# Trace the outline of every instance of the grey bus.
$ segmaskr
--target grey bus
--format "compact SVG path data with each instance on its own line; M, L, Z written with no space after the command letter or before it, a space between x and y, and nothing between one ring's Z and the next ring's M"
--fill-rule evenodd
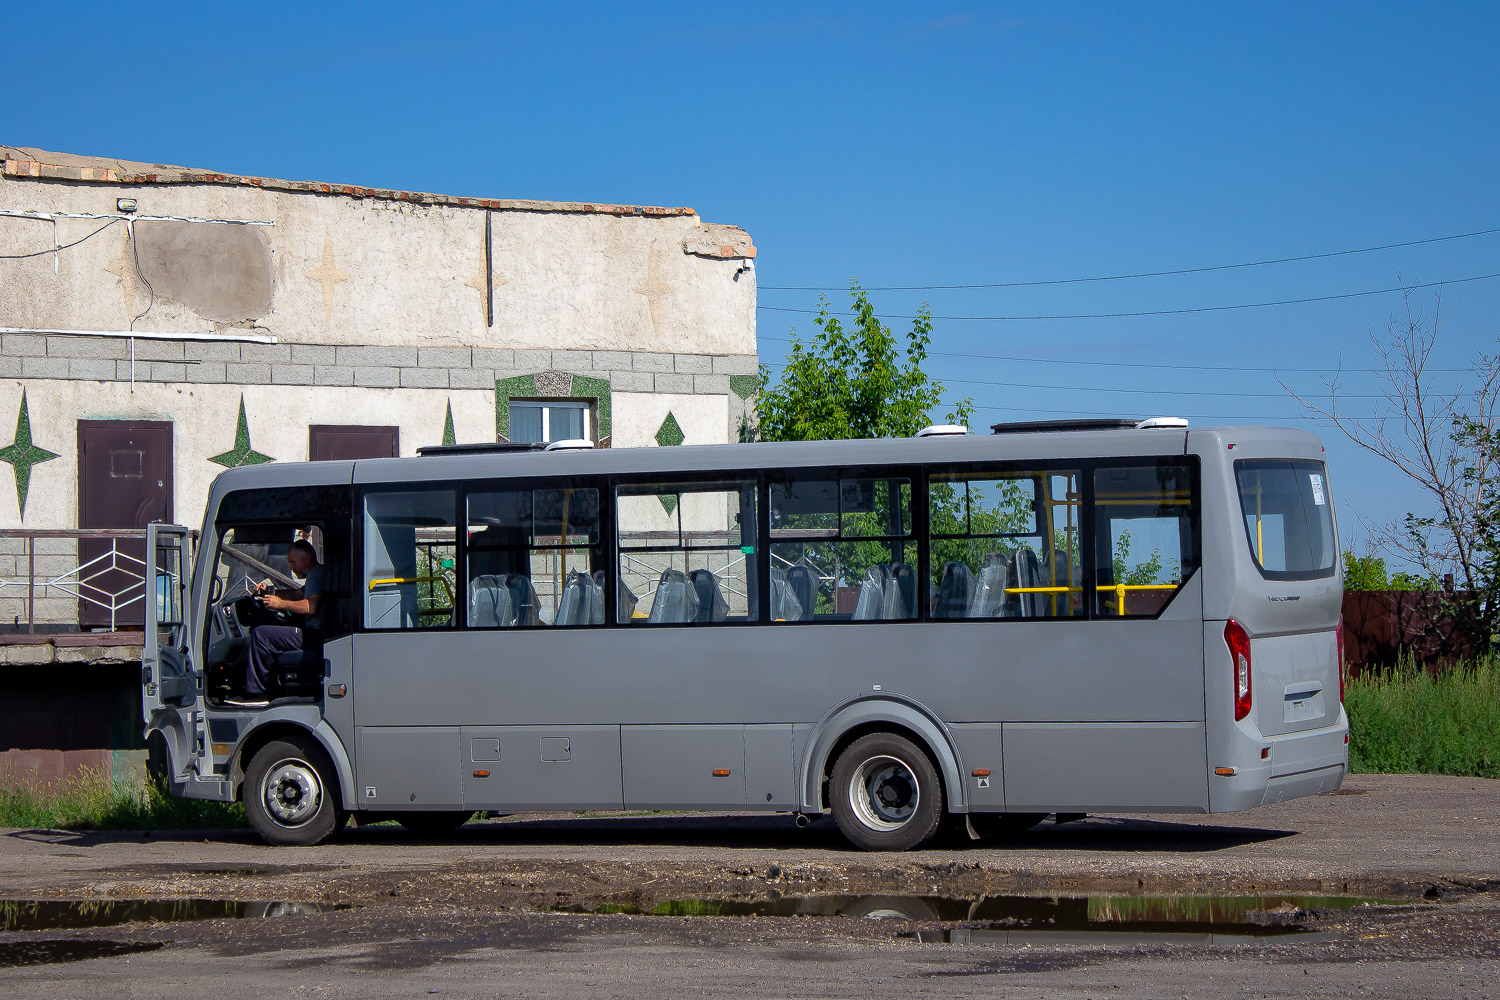
M339 830L351 813L433 833L455 828L477 811L649 809L829 813L857 847L896 851L921 846L948 820L976 835L1033 825L1052 813L1231 811L1338 788L1347 768L1348 726L1342 703L1341 565L1322 445L1311 433L1264 427L1191 428L1170 420L997 425L993 434L925 433L914 438L633 449L445 447L407 458L264 465L227 470L213 482L198 543L184 526L152 525L157 585L149 589L142 703L148 736L163 743L174 794L244 804L254 828L271 844L316 844ZM297 538L311 542L325 570L320 629L276 660L267 704L235 705L252 631L277 619L253 598L256 583L295 588L286 557Z

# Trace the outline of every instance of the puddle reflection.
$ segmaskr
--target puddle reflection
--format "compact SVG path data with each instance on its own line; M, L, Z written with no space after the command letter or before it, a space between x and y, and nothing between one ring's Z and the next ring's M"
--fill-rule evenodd
M682 899L665 902L650 909L614 904L559 904L549 909L574 913L625 913L664 916L740 916L773 917L823 916L969 924L965 928L913 933L916 940L954 943L1067 942L1095 941L1105 934L1115 943L1133 935L1143 939L1211 943L1218 939L1288 935L1309 936L1303 923L1311 910L1345 910L1363 904L1386 904L1400 901L1348 896L1267 895L1109 896L987 896L972 900L932 896L867 895L811 895L747 900Z
M0 931L31 931L106 927L135 922L171 922L229 918L247 918L256 919L327 912L349 908L349 904L282 901L243 901L185 898L166 900L0 900Z

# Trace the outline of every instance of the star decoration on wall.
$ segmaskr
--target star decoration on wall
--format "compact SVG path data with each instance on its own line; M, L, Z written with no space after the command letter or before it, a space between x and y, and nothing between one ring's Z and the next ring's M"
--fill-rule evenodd
M24 511L28 494L31 471L33 466L60 456L35 445L32 438L26 394L23 390L14 439L10 445L0 449L0 460L11 464L14 469L20 517L24 520Z
M450 400L447 405L445 421L441 443L445 446L457 444L455 428Z
M321 262L319 266L303 274L321 285L325 314L325 325L331 324L331 314L335 289L338 284L350 279L353 275L335 266L330 231L325 228L325 237Z
M272 457L255 451L251 446L243 394L240 401L235 443L233 450L211 457L210 461L228 468L261 464L273 461Z
M654 332L659 333L659 325L661 302L662 297L672 292L674 286L664 281L660 277L656 246L653 242L648 258L647 280L641 284L634 287L632 291L647 298Z
M660 447L671 447L681 445L686 438L674 415L669 411L654 437ZM658 498L669 517L678 505L678 496L674 494L670 495L662 494Z

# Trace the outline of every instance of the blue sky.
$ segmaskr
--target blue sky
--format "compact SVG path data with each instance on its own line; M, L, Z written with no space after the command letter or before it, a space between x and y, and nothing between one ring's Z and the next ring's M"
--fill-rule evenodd
M1199 267L1425 240L1500 227L1500 74L1494 71L1500 12L1493 4L1044 5L563 5L543 6L374 4L353 11L332 6L114 5L88 14L59 5L10 5L0 19L9 86L0 113L0 142L246 173L500 197L691 205L709 220L743 225L758 242L762 307L814 308L818 293L771 287L992 283ZM1303 416L1268 367L1304 391L1343 361L1347 393L1374 393L1368 337L1403 307L1399 293L1293 306L1120 319L937 323L930 369L955 394L975 397L981 421L1089 414L1191 414L1194 423L1269 422L1314 427L1327 441L1344 537L1359 540L1355 512L1378 521L1421 507L1424 499L1395 474ZM874 293L881 312L908 315L925 298L940 317L1128 313L1320 296L1500 273L1500 233L1374 253L1205 274L1029 288ZM1437 367L1462 369L1500 336L1500 279L1447 285ZM761 358L775 365L792 326L811 331L811 316L763 309L758 316ZM1199 370L1081 365L1078 361L1201 366ZM1371 414L1377 401L1350 399L1351 409Z

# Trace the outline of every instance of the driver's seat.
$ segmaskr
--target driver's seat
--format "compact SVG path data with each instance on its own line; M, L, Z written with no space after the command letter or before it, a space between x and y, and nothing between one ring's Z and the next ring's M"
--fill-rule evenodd
M317 700L322 697L324 680L329 672L329 666L323 655L322 645L321 641L309 647L279 654L275 658L271 679L272 689L268 693L271 701L281 698L305 698Z

